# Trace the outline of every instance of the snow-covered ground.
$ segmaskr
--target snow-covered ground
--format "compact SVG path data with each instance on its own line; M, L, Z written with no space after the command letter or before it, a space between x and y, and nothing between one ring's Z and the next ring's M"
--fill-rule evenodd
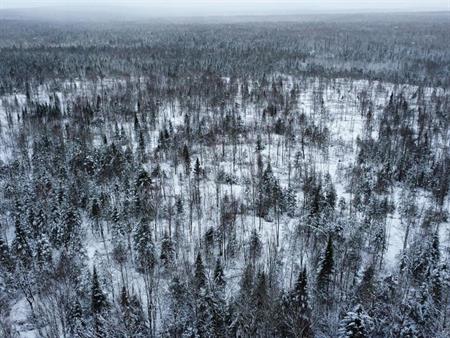
M323 153L312 147L306 147L305 161L319 172L330 174L339 198L344 198L348 203L351 197L348 191L348 183L345 178L345 169L354 164L357 153L356 138L363 136L364 118L360 115L361 95L363 91L373 103L374 117L382 111L392 92L398 93L403 92L406 97L411 98L418 89L414 86L400 86L387 83L338 79L328 83L315 78L298 79L285 75L284 84L288 91L297 83L300 90L297 111L304 114L317 124L323 123L330 131L330 143L329 152ZM43 103L48 103L56 94L64 110L67 102L78 96L91 96L105 88L119 88L126 85L127 79L105 79L101 82L67 81L60 85L58 90L52 91L50 85L42 85L34 98ZM14 150L9 140L16 131L18 115L27 100L24 93L0 97L0 137L2 148L0 152L0 161L7 162L12 159ZM226 172L235 174L241 179L251 179L253 170L249 160L254 154L254 139L244 144L234 151L229 145L226 154L235 153L237 166L233 168L233 162L229 155L215 164ZM287 164L294 161L294 156L300 149L294 148L291 154L280 154L279 145L282 140L278 135L272 135L271 142L263 151L264 163L270 162L283 187L288 186L288 175ZM397 209L387 222L387 245L385 256L388 268L393 267L403 248L405 230ZM246 215L236 221L241 225L237 240L240 244L244 243L252 228L261 226L261 236L263 243L275 243L276 221L258 220L250 215ZM95 264L101 268L111 247L110 238L106 237L106 245L88 231L85 244L89 268ZM29 331L21 324L26 322L30 313L27 301L23 299L12 306L11 319L15 329L21 333L21 337L29 337L38 336L34 330ZM194 221L192 234L185 233L195 239L197 235L197 229L200 225L203 231L217 222L217 208L215 199L202 199L202 223ZM175 106L164 106L158 122L161 128L170 119L174 128L183 124L183 113L176 103ZM177 176L168 164L162 168L168 175L166 182L172 195L178 194L187 189L187 182L180 179L181 164ZM112 292L114 298L118 296L120 281L120 271L105 265L102 275L111 278ZM296 221L284 216L281 220L280 238L285 243L290 241L290 237L296 226ZM215 167L204 167L211 175L201 183L201 189L205 196L214 196L216 189L214 178ZM246 125L251 125L258 122L260 112L256 106L247 106L245 112L237 108ZM133 271L127 271L130 283L129 287L141 295L144 291L142 276ZM236 185L220 185L221 193L236 196L246 196L245 187L240 182ZM148 137L151 141L147 151L151 151L156 147L160 128L156 128ZM448 222L441 225L440 230L442 247L446 244L450 227ZM283 272L286 283L290 286L292 282L292 268L287 267ZM419 193L418 204L425 208L431 197ZM317 98L323 98L325 112L317 113ZM166 226L162 225L155 229L155 236L161 237ZM394 187L393 198L396 203L400 191L400 187ZM427 87L424 91L427 98L432 94L433 89ZM214 112L205 111L201 114L214 118ZM237 106L242 107L242 96L238 95ZM234 267L228 265L227 272L231 276ZM12 242L12 232L7 232L7 240ZM194 261L194 251L192 250L189 260ZM298 201L302 200L302 193L298 191ZM445 204L445 208L450 208L448 199ZM123 125L127 131L132 125ZM202 156L202 152L195 152L196 156ZM267 251L273 245L265 245ZM136 83L136 78L127 80ZM288 250L288 244L281 250ZM217 145L216 153L221 152ZM161 288L168 288L164 283Z

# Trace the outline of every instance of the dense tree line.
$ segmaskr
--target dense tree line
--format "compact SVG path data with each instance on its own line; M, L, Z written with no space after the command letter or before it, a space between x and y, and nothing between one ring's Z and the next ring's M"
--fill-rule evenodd
M366 16L336 16L312 18L289 18L288 22L270 22L201 24L171 23L92 23L53 23L3 19L1 27L0 56L0 92L9 92L18 87L23 89L27 82L41 83L55 78L64 79L81 77L98 78L122 75L144 75L189 76L209 72L218 75L242 77L262 78L263 74L281 73L328 77L348 77L437 86L449 86L448 16L433 13L420 15Z

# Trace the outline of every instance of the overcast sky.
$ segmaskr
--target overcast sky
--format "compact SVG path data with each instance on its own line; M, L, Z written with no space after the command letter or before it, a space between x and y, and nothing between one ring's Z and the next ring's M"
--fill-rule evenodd
M450 11L450 0L0 0L0 8L8 8L53 7L82 7L86 9L95 7L108 6L109 8L126 6L132 9L141 9L160 14L183 13L187 15L230 14L256 14L260 13L271 14L288 13L295 14L308 11L367 11L371 10L388 11Z

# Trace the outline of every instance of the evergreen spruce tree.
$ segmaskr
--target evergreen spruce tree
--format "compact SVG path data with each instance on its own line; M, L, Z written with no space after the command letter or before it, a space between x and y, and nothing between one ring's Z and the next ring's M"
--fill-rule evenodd
M139 160L142 164L143 163L146 161L146 149L143 131L141 130L139 130L138 147Z
M155 250L149 225L149 221L147 219L143 218L137 226L134 236L134 247L136 251L137 255L136 259L138 271L148 273L152 272L155 266L156 262Z
M357 295L361 303L365 303L371 301L369 300L373 299L375 290L374 289L374 278L375 270L373 266L374 265L369 265L365 270L360 284L358 287L357 291Z
M255 333L252 330L254 324L253 320L255 313L255 309L253 299L253 297L254 267L250 264L245 267L240 283L240 289L239 294L236 300L235 308L232 328L235 334L243 336L249 336Z
M168 336L177 337L181 337L186 330L187 330L193 319L192 313L194 312L192 305L188 296L188 291L185 284L181 281L179 277L174 276L169 286L169 315L167 327L165 332Z
M62 225L62 216L60 211L60 207L58 202L53 200L52 202L54 203L52 206L50 224L50 232L49 236L51 242L55 248L60 248L63 242L63 233L64 229Z
M440 247L439 238L439 233L436 231L434 231L432 237L431 242L431 246L430 251L431 261L434 266L436 266L439 264L440 258L440 250L439 245Z
M2 271L10 271L13 269L13 265L14 263L11 256L9 247L5 240L2 237L0 233L0 268L5 270Z
M266 275L264 271L258 273L257 279L253 293L253 300L255 308L255 314L253 326L252 331L255 336L263 336L261 337L271 336L269 332L269 320L270 322L269 313L269 301L267 281Z
M263 217L267 216L271 207L275 205L279 189L278 183L273 174L272 168L270 162L269 162L261 178L259 185L258 208L258 216Z
M329 236L327 244L322 262L321 261L319 272L317 278L317 290L319 294L319 298L323 301L330 301L329 287L331 282L331 278L333 273L334 265L333 243L332 242L331 236Z
M108 303L106 297L101 288L97 273L95 266L94 266L92 279L91 294L91 312L94 314L99 314L106 310L108 306Z
M262 244L260 240L259 236L256 230L257 229L253 229L250 236L249 245L249 251L250 259L251 257L253 263L255 263L256 259L260 257L262 250Z
M135 132L138 132L140 130L140 126L139 119L136 113L134 115L134 126Z
M91 212L91 216L94 220L95 224L95 228L98 232L100 230L99 225L99 220L101 215L101 211L100 206L97 199L95 198L92 203Z
M74 338L80 338L84 336L85 332L85 324L83 320L83 313L81 305L78 299L74 297L70 302L68 311L67 320L69 332Z
M441 308L440 307L442 303L443 283L441 274L440 267L437 267L430 272L430 273L431 295L433 299L434 303L437 308Z
M126 290L125 285L122 289L119 302L123 320L123 324L125 328L126 335L130 337L147 337L149 333L144 314L142 307L138 298L134 296L129 297L127 290Z
M264 146L262 145L262 141L261 136L259 133L257 136L256 146L255 148L256 152L260 153L260 152L264 150Z
M224 279L224 272L221 264L220 259L217 259L214 271L214 282L217 287L221 289L222 289L225 287L226 283Z
M216 337L227 337L226 316L227 318L226 310L225 289L226 283L224 279L224 274L223 269L221 263L217 258L216 263L214 270L214 289L212 297L212 319L213 331Z
M12 243L12 250L13 254L24 267L29 267L30 263L31 263L32 253L29 243L29 237L24 227L21 223L17 217L15 224L15 238Z
M352 311L348 312L342 321L341 326L339 332L340 337L345 338L362 338L371 337L370 335L373 323L371 318L366 314L362 306L358 304Z
M309 306L307 284L307 273L305 268L300 272L293 289L288 294L284 293L281 294L280 305L280 311L275 315L279 322L278 324L279 329L283 336L290 337L302 337L309 338L314 336L311 326L311 310Z
M77 212L74 207L69 207L65 215L64 220L64 224L62 236L62 243L65 248L74 247L78 234L81 223Z
M169 269L173 267L174 263L174 253L175 253L172 240L171 239L167 233L165 233L163 238L161 242L161 246L160 261L162 265L163 266L167 269Z
M124 225L122 222L122 216L118 208L114 207L111 217L112 225L112 236L114 241L120 241L124 239L126 235L126 230Z
M195 264L194 285L196 292L200 292L201 289L206 287L206 278L205 269L203 263L202 258L200 253L198 253L196 259Z
M131 295L130 299L131 319L131 328L132 330L130 336L133 337L148 337L150 333L141 303L136 295Z
M195 175L197 180L200 180L200 178L202 174L202 168L201 168L199 159L197 157L196 162L194 168L194 173Z
M128 251L123 241L118 241L116 245L115 245L113 249L112 256L115 262L121 266L127 262L128 260Z
M98 278L97 271L94 265L93 273L91 289L91 312L93 317L94 323L94 329L95 337L104 337L106 331L104 325L104 319L105 313L109 305L100 285Z
M291 294L292 303L297 311L295 312L306 314L309 310L308 296L307 283L307 272L305 267L300 273Z
M46 216L45 216L44 212L41 207L36 215L34 222L34 232L36 238L40 234L48 231L47 224Z
M337 196L335 188L331 180L331 177L328 173L325 177L325 199L326 203L330 209L334 210L336 205Z
M36 260L38 265L42 270L49 269L52 262L52 251L50 243L46 235L45 234L41 234L36 246Z
M189 149L187 145L185 144L182 151L182 155L184 162L185 166L186 174L189 174L191 166L191 162Z
M200 252L198 254L195 262L194 281L195 311L196 315L195 328L196 335L203 337L208 337L212 335L213 323L213 301L212 296L209 289L206 284L206 274Z

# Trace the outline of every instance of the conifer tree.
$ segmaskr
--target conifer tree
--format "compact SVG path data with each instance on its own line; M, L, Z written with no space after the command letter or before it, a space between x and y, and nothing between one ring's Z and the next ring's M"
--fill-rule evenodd
M206 274L201 255L199 252L195 261L194 282L195 310L196 315L195 328L196 334L202 337L210 336L214 333L212 332L213 326L213 300L210 291L207 287L206 282Z
M148 329L145 318L143 310L138 298L134 296L129 297L128 293L125 286L123 285L119 301L124 325L127 336L134 337L147 337L148 333Z
M118 208L114 207L111 217L112 225L112 236L114 241L119 241L125 238L125 237L127 233L126 228L122 222L122 216Z
M48 231L46 217L42 208L40 208L35 218L34 223L34 236L36 237L40 234Z
M50 243L46 235L45 234L41 234L36 246L36 258L38 266L42 269L48 269L52 261L52 252Z
M253 293L253 300L255 308L255 314L254 323L252 331L256 336L270 336L269 331L269 302L268 289L266 275L264 271L260 271L258 274L257 279Z
M256 230L257 229L253 229L250 236L249 243L249 251L250 257L252 260L253 264L255 263L256 259L260 257L262 249L262 244L260 240L259 236Z
M156 262L155 250L149 225L149 221L147 219L143 218L137 226L134 237L134 245L137 255L136 262L137 260L137 267L140 272L148 273L152 272L155 266Z
M192 320L192 311L193 313L192 303L189 301L187 289L184 283L176 276L174 276L169 286L169 321L167 330L166 334L170 336L176 337L180 337L185 331L189 324Z
M99 314L106 310L108 306L108 303L106 297L101 288L97 273L95 266L94 266L92 279L91 294L91 312L94 314Z
M369 301L373 298L374 294L374 280L375 270L372 264L365 269L360 285L358 287L357 291L357 295L361 303L365 303Z
M91 216L94 220L95 224L95 228L98 232L99 228L99 219L101 215L101 210L97 199L95 198L92 203L91 212Z
M226 282L225 282L223 269L221 263L217 258L216 263L214 270L214 289L212 297L212 320L213 330L214 334L218 337L227 337L226 316L226 309L225 290Z
M200 290L206 286L206 278L205 269L203 263L202 258L200 253L198 253L196 258L195 265L194 284L196 292L200 292Z
M329 288L334 267L334 262L333 245L332 241L331 236L329 236L323 259L320 265L319 272L317 278L317 289L319 293L319 298L324 301L330 299Z
M27 236L27 233L19 219L16 219L15 226L15 238L12 243L12 251L15 257L22 263L24 267L28 267L31 262L32 252L28 241L29 236Z
M186 174L189 174L191 166L191 162L189 149L187 145L188 144L185 144L182 151L182 156L184 161Z
M64 220L64 224L62 236L62 243L65 248L72 247L74 246L77 239L79 228L81 224L80 223L79 216L77 212L73 207L69 207L65 215Z
M359 303L352 311L348 312L344 318L341 323L341 327L339 331L340 337L345 338L363 338L370 337L370 333L373 325L372 320L365 312L362 306Z
M194 169L194 173L196 177L197 180L201 180L200 179L202 172L202 168L201 168L199 159L197 157Z
M143 131L141 130L139 130L138 149L139 159L141 163L144 163L146 160L146 148Z
M220 259L217 259L214 271L214 282L217 287L222 289L225 287L226 283L224 279L224 274L223 269L221 264Z
M8 244L4 240L0 233L0 268L4 269L4 271L11 271L13 267L13 261L10 254L10 250Z
M98 279L97 272L94 265L93 273L91 289L91 312L93 317L94 323L94 329L95 337L103 337L106 333L106 329L104 326L104 316L107 309L109 305L106 297L103 292Z
M279 318L279 326L283 336L290 337L303 337L308 338L314 336L311 325L311 310L309 306L307 284L307 273L305 267L299 274L299 275L293 289L288 294L282 293L280 302L281 308L276 317Z
M306 314L309 309L308 297L307 282L307 276L306 267L301 271L300 271L299 275L291 294L292 303L297 311L295 312Z
M85 328L85 324L83 320L83 313L81 305L78 299L74 297L69 304L68 315L67 321L69 328L69 333L75 338L79 338L83 337L84 332Z
M160 261L163 266L167 269L173 267L174 261L174 250L173 243L171 239L167 233L165 233L163 238L161 242L161 246Z
M240 333L244 335L249 335L253 334L252 328L255 311L253 299L252 295L253 291L254 273L253 266L250 264L246 266L241 278L239 295L236 300L234 316L232 320L233 324L233 331L236 333Z

